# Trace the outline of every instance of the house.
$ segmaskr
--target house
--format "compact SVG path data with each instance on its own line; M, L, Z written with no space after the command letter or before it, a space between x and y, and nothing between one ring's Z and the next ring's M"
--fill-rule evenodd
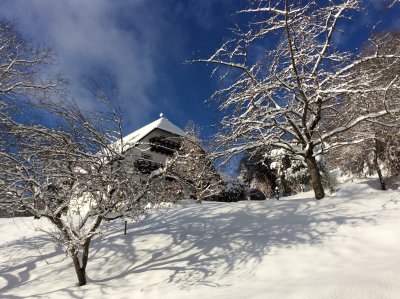
M148 174L157 169L163 166L167 159L173 155L180 147L181 141L185 134L185 132L160 114L160 118L122 138L122 148L120 140L115 142L111 145L115 149L123 153L124 159L130 167L132 165L140 172L134 176L134 181L144 183L148 180ZM71 200L70 209L74 213L81 213L85 214L98 203L92 200L92 195L89 193ZM111 220L122 216L121 212L112 212L107 215L107 219ZM173 179L170 177L166 177L168 181Z
M185 135L185 132L160 114L160 118L145 126L131 133L123 138L123 151L127 160L135 165L135 167L145 174L157 169L165 163L167 159L173 155L175 151L179 149L182 137Z
M132 163L128 165L133 165L144 175L139 175L137 179L144 183L148 174L162 166L166 161L170 157L180 148L181 141L185 132L160 114L160 118L122 138L122 148L118 148L124 153L125 159ZM90 205L90 197L84 196L71 200L72 212L80 211L81 212L87 211L88 205ZM11 213L9 207L13 203L5 201L7 199L0 199L0 217L26 216L31 214L26 212L16 213ZM121 143L116 142L112 145L120 147ZM3 183L0 178L0 188ZM77 171L84 171L82 170L77 168Z

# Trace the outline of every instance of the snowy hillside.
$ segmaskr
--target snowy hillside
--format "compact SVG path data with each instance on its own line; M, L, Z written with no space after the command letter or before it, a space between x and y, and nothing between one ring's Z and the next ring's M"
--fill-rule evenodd
M400 298L400 191L379 191L371 187L372 181L342 184L337 195L316 201L311 192L276 201L225 203L204 203L200 205L183 205L153 215L143 222L129 225L127 235L123 236L123 224L117 221L104 229L103 239L94 239L87 271L89 279L87 286L75 287L76 279L70 259L62 260L64 256L49 243L45 235L31 228L47 224L43 221L30 218L0 219L0 298L211 298Z

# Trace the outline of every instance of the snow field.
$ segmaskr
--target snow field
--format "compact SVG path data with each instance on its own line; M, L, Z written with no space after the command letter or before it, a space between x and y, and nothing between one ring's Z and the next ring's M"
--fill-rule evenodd
M203 298L399 298L400 288L400 191L379 191L372 188L371 181L342 184L336 195L317 201L313 199L311 191L277 201L226 203L204 203L200 205L181 205L153 214L147 219L141 222L129 224L127 235L123 235L123 223L119 220L103 226L103 235L92 242L88 267L88 286L75 287L76 279L70 259L62 260L64 256L61 250L48 243L46 234L32 230L48 223L43 220L34 220L30 218L0 219L0 298Z

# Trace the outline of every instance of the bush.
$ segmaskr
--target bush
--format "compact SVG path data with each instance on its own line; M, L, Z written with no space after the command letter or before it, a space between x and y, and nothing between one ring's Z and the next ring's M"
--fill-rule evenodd
M225 182L222 190L219 194L212 196L207 199L208 201L229 202L235 202L246 199L246 187L241 183L237 181L235 181Z
M266 198L266 197L262 191L258 189L254 188L247 190L246 195L247 199L252 200L265 200Z

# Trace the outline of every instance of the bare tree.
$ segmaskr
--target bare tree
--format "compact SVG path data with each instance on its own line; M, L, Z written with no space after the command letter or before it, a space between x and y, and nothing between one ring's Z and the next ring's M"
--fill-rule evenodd
M396 150L400 141L398 114L388 114L357 124L345 133L330 139L330 143L342 144L342 147L334 149L330 155L330 159L335 161L344 171L356 174L377 172L382 190L386 190L385 182L381 166L385 167L388 174L397 175L398 163ZM396 108L393 104L393 99L398 97L398 87L391 88L392 84L397 84L400 73L400 60L392 56L400 56L400 32L390 31L372 35L370 39L363 48L359 55L360 59L375 54L389 56L385 59L365 61L352 70L351 80L364 80L365 74L374 75L375 86L388 86L387 90L381 92L372 90L368 93L350 94L341 98L341 105L336 109L341 110L342 118L346 119L351 118L361 117L365 114L376 113L382 110L392 111ZM338 120L328 117L324 119L327 128L332 128ZM346 146L348 140L358 140Z
M14 100L18 97L19 101L23 98L28 99L39 99L48 98L51 93L55 91L61 91L64 81L59 75L49 76L43 70L54 62L54 55L51 49L34 45L33 43L27 42L15 28L14 24L6 20L0 20L0 101L0 107L1 111L12 106Z
M186 192L197 200L198 203L219 193L222 189L222 181L220 176L215 167L215 161L206 150L200 140L198 127L191 123L186 127L186 134L182 139L180 148L175 154L169 162L170 166L169 171L181 186L182 192Z
M122 134L121 113L114 100L109 98L106 93L94 89L96 97L106 106L105 112L83 112L73 101L66 98L58 98L56 102L50 100L54 94L60 95L60 78L45 78L45 68L53 58L50 50L37 48L24 41L10 23L3 21L0 25L0 39L2 43L0 50L1 67L0 88L0 136L0 197L8 210L28 212L36 217L46 218L52 225L46 232L72 259L80 286L86 284L86 269L89 258L89 249L91 241L99 232L104 221L120 217L142 218L149 204L169 198L152 196L152 186L164 181L167 166L162 167L146 175L147 184L142 184L139 178L145 175L125 158ZM40 120L28 120L26 116L45 113L51 119L52 128L41 124Z
M0 127L1 131L0 146L1 158L3 158L4 153L13 151L11 144L15 141L10 139L9 129L15 124L15 118L25 118L22 114L23 106L30 102L46 99L56 94L59 95L65 85L65 81L58 75L51 76L46 74L45 70L54 62L54 56L52 51L48 48L37 46L30 42L26 41L16 29L14 23L3 19L0 22ZM0 184L4 184L4 178L0 176ZM0 197L0 205L6 199Z
M41 107L51 111L53 116L60 116L61 128L51 129L40 125L12 123L3 133L7 140L7 148L3 148L0 154L0 174L3 184L3 188L0 194L9 204L9 208L18 211L27 211L37 217L47 218L56 228L46 231L53 239L53 241L63 247L66 253L72 258L80 286L86 284L86 269L89 256L89 248L92 238L100 232L100 226L103 221L121 217L140 217L144 215L147 204L156 200L150 195L152 182L163 175L163 169L156 170L146 177L147 183L143 185L138 178L144 175L126 160L123 155L114 145L119 132L110 130L110 126L104 126L109 122L114 123L116 128L119 127L117 114L107 118L103 115L84 114L72 103L65 105L41 102Z
M379 76L397 63L400 55L381 53L376 48L366 56L356 57L351 53L339 50L334 44L333 40L342 19L349 18L360 9L362 3L357 0L327 1L269 1L259 0L250 2L250 7L239 12L250 20L248 26L243 28L236 26L233 31L235 38L228 40L210 58L195 60L218 65L215 72L220 73L227 70L222 76L233 83L215 93L213 97L220 101L219 109L227 113L221 123L222 128L216 139L220 144L216 154L225 157L224 162L239 153L273 145L284 150L302 160L307 166L316 198L321 199L325 195L317 162L315 157L340 144L333 142L327 146L325 142L360 123L399 111L399 98L394 91L399 89L399 77L389 84L385 84L378 80ZM343 110L337 108L342 104L341 99L349 95L360 94L365 96L371 92L394 95L385 98L387 108L361 115L347 113L343 115ZM359 73L359 77L353 78L353 71L361 64L371 61L384 61L391 58L391 63L381 65L385 68L380 70L374 69ZM328 130L323 129L321 120L328 117L338 121Z

